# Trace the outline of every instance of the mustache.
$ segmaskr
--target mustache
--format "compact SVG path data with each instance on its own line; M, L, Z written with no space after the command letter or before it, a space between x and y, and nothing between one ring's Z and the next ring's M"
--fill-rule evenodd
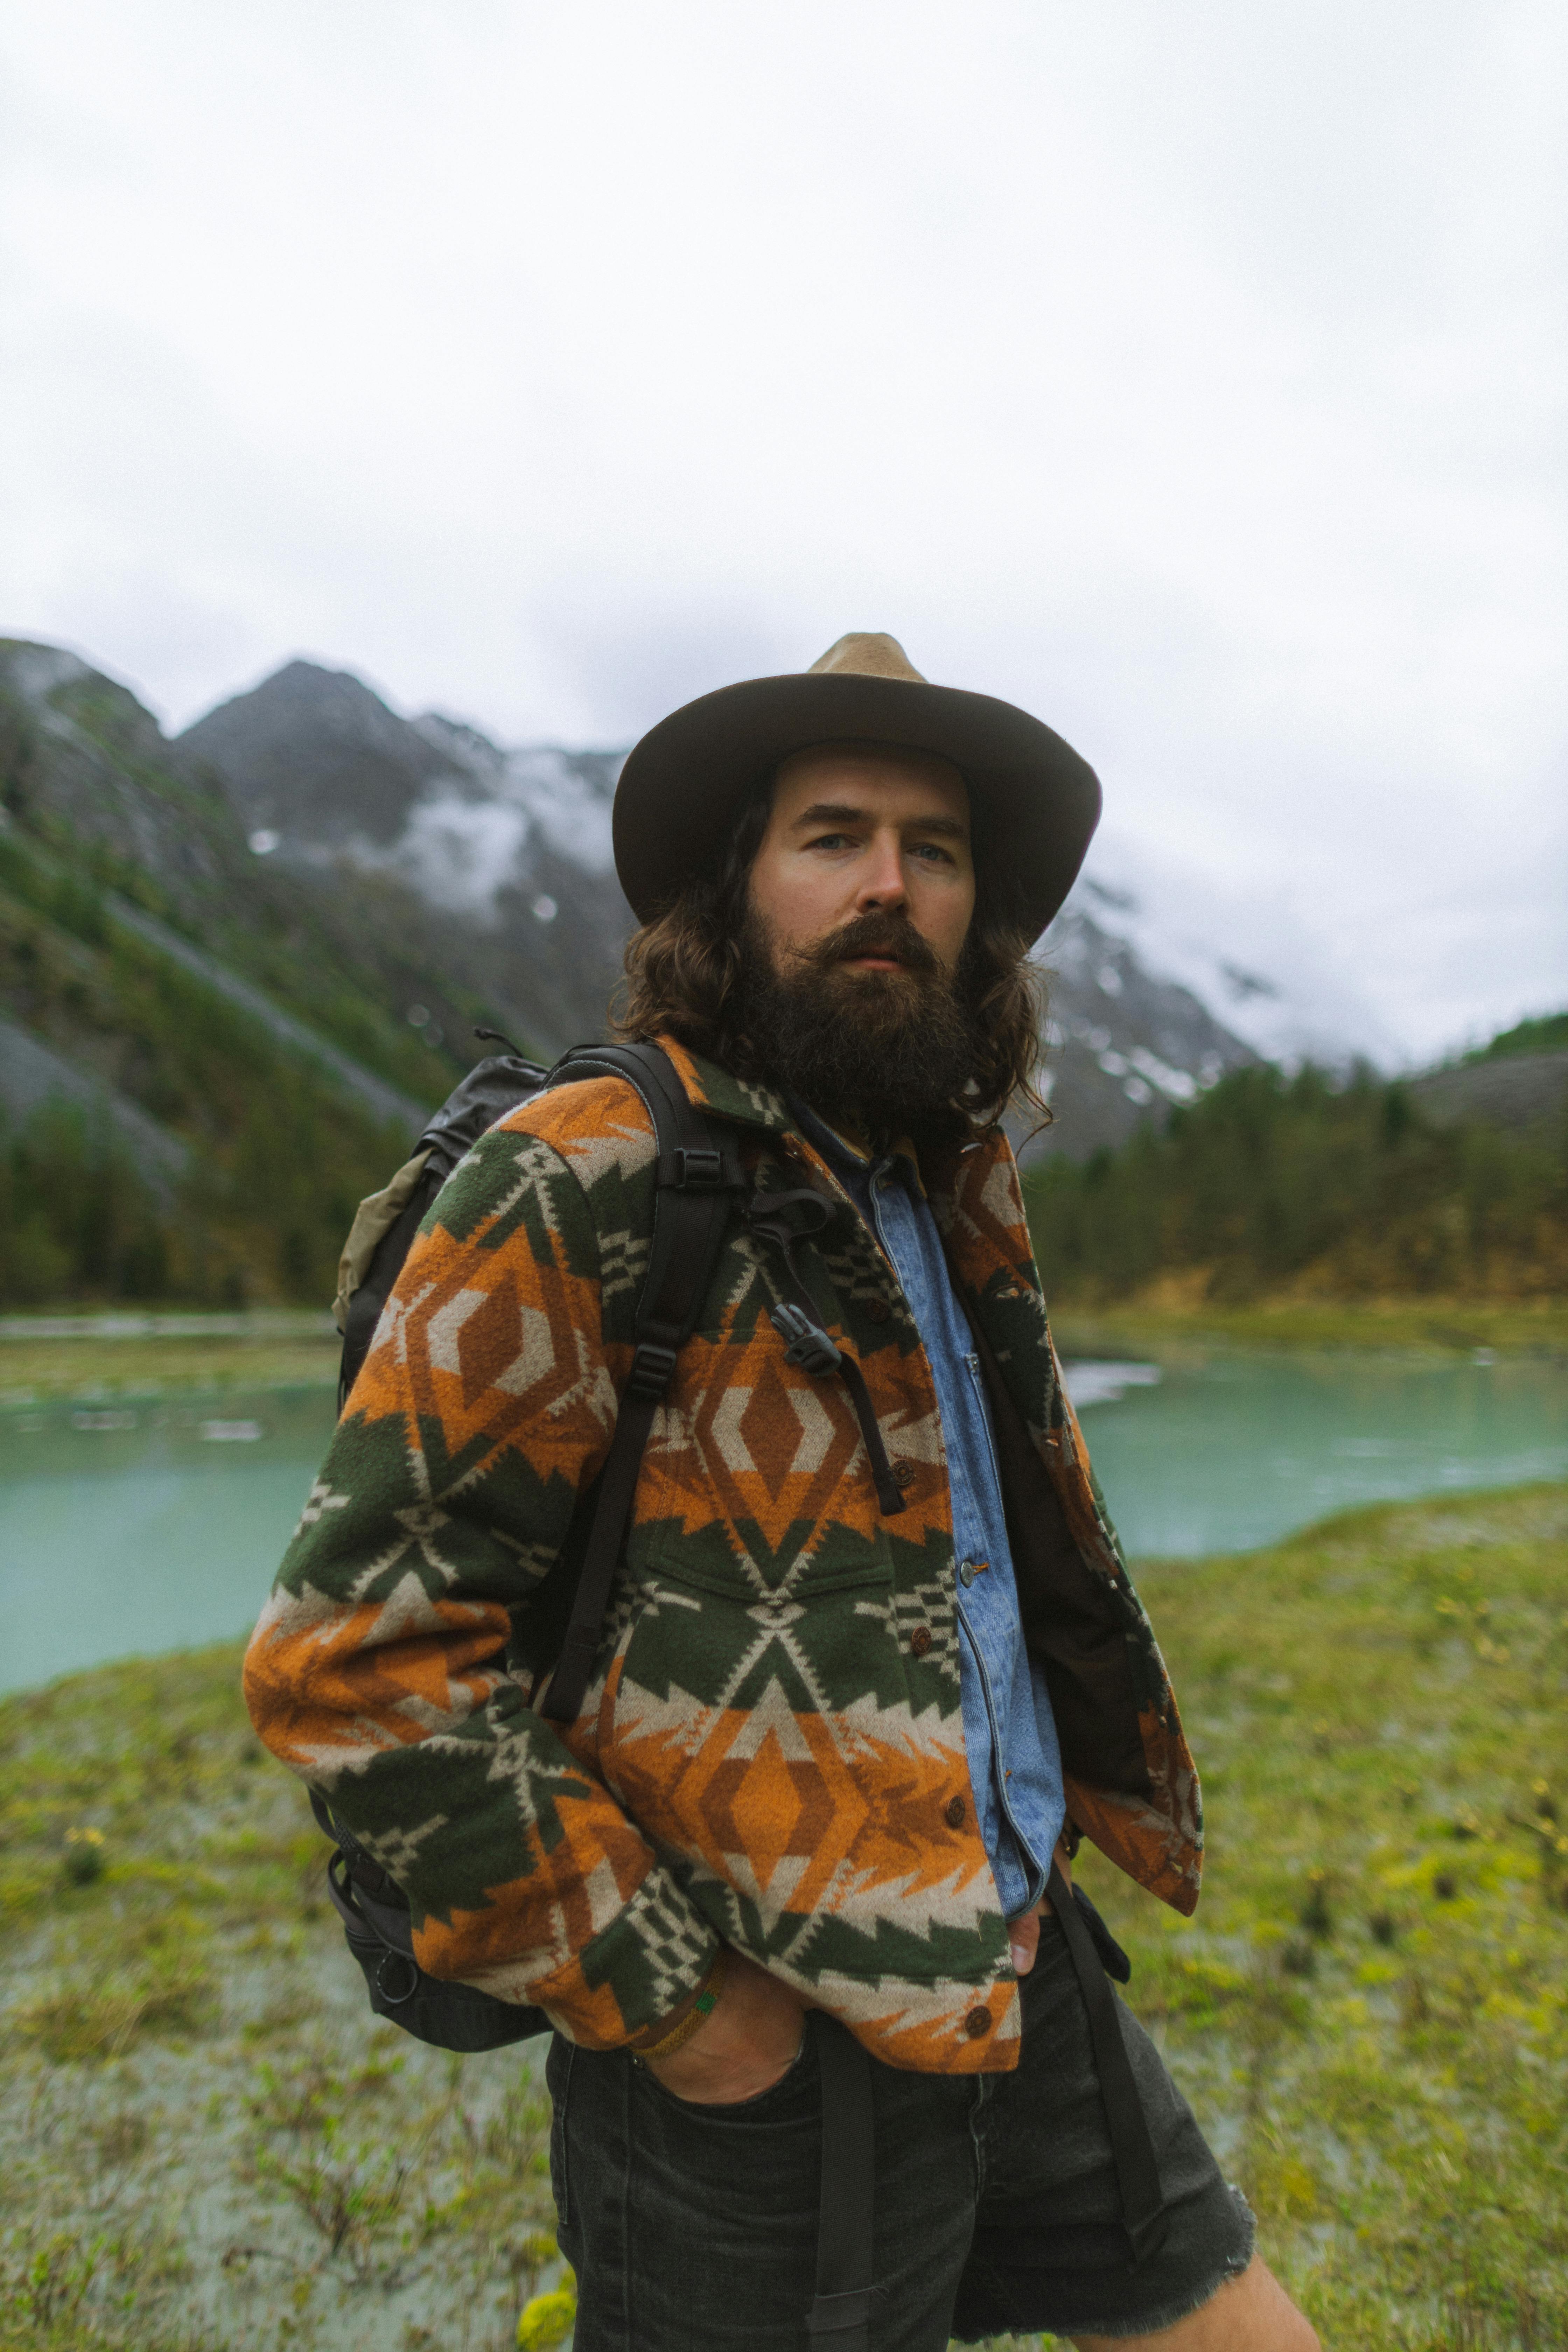
M873 912L855 919L810 946L792 950L792 959L797 966L814 973L826 973L841 962L861 956L884 956L898 961L903 968L923 976L934 975L943 969L934 950L906 917Z

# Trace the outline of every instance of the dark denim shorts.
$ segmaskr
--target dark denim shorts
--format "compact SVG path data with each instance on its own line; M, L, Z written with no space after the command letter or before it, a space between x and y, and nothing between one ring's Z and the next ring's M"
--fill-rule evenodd
M1025 1981L1021 2064L1010 2074L945 2078L872 2065L876 2122L874 2352L945 2352L949 2343L1010 2332L1135 2336L1173 2325L1247 2266L1253 2249L1253 2218L1238 2192L1228 2187L1152 2042L1123 2007L1121 2019L1158 2159L1169 2225L1163 2247L1135 2268L1131 2264L1081 1999L1060 1927L1045 1918L1037 1966ZM678 2100L625 2053L594 2053L555 2040L547 2068L554 2108L552 2161L563 2251L577 2273L580 2304L574 2352L805 2352L805 2315L814 2293L821 2142L815 2035L808 2032L800 2058L775 2087L739 2105L705 2106Z

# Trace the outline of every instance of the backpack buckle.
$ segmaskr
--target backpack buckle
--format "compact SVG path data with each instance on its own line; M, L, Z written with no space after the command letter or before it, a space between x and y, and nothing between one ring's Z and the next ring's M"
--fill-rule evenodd
M678 1148L668 1155L671 1173L664 1180L671 1189L718 1190L725 1181L722 1153L714 1147Z
M626 1393L640 1400L657 1402L666 1391L676 1367L678 1352L674 1348L649 1341L643 1341L637 1347L626 1383Z

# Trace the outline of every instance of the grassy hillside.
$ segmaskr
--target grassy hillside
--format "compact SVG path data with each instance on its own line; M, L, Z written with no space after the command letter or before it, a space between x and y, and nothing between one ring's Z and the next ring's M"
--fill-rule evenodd
M1464 1056L1468 1063L1568 1050L1568 1010L1552 1014L1528 1017Z
M314 1065L283 1047L261 1023L114 922L96 892L8 838L0 840L0 1006L31 1034L92 1070L191 1148L190 1171L172 1198L155 1198L104 1122L80 1111L47 1106L16 1127L0 1128L0 1303L170 1297L232 1304L267 1298L330 1298L337 1255L357 1199L382 1183L409 1149L406 1126L384 1124Z
M88 673L28 699L12 681L19 649L1 646L0 763L0 1015L152 1118L188 1149L190 1172L174 1197L148 1190L105 1119L54 1108L0 1125L0 1305L159 1297L219 1303L331 1297L337 1254L354 1203L407 1154L409 1120L385 1121L326 1068L116 914L123 902L260 990L268 1002L418 1105L437 1103L466 1066L401 1017L411 993L446 1010L455 1032L485 1006L454 1002L410 942L401 893L365 882L353 904L258 866L221 793L180 767L132 697Z
M1338 2352L1524 2352L1568 2339L1568 1488L1544 1487L1358 1513L1252 1557L1142 1570L1205 1779L1210 1844L1203 1903L1192 1924L1160 1910L1089 1855L1082 1873L1136 1959L1131 1996L1259 2216L1263 2248ZM234 1648L100 1671L0 1705L0 1886L10 1965L0 1987L0 2127L10 2153L0 2248L0 2352L118 2346L149 2351L361 2346L505 2347L531 2305L531 2341L558 2341L544 2108L529 2053L447 2061L371 2024L321 1888L321 1847L297 1790L256 1748L237 1702Z
M1230 1074L1191 1108L1173 1112L1163 1132L1142 1132L1118 1154L1101 1154L1080 1166L1052 1160L1026 1180L1033 1230L1048 1296L1060 1305L1085 1309L1149 1297L1167 1307L1244 1308L1259 1300L1410 1299L1552 1301L1568 1297L1568 1133L1511 1134L1483 1124L1436 1125L1403 1088L1362 1073L1342 1085L1309 1067L1292 1079L1267 1066Z
M448 1033L460 1037L464 1016L485 1018L481 1003L452 1004L439 973L421 953L417 913L406 891L357 877L353 889L308 887L295 876L274 874L250 854L237 816L215 779L182 761L132 696L93 672L67 677L43 693L24 694L16 680L18 648L0 642L0 885L34 916L93 950L106 943L104 894L115 891L254 982L279 1003L409 1095L438 1101L460 1066L411 1029L402 1012L411 996L449 1010Z

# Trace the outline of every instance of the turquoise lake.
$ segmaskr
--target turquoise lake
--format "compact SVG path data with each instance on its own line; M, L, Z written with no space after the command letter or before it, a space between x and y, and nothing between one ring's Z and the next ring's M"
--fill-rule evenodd
M309 1388L9 1408L0 1412L0 1689L16 1689L105 1660L237 1636L252 1623L325 1448L333 1419L331 1391ZM1543 1361L1229 1355L1173 1365L1079 1363L1068 1374L1111 1511L1133 1558L1244 1550L1349 1505L1568 1475L1568 1368Z

